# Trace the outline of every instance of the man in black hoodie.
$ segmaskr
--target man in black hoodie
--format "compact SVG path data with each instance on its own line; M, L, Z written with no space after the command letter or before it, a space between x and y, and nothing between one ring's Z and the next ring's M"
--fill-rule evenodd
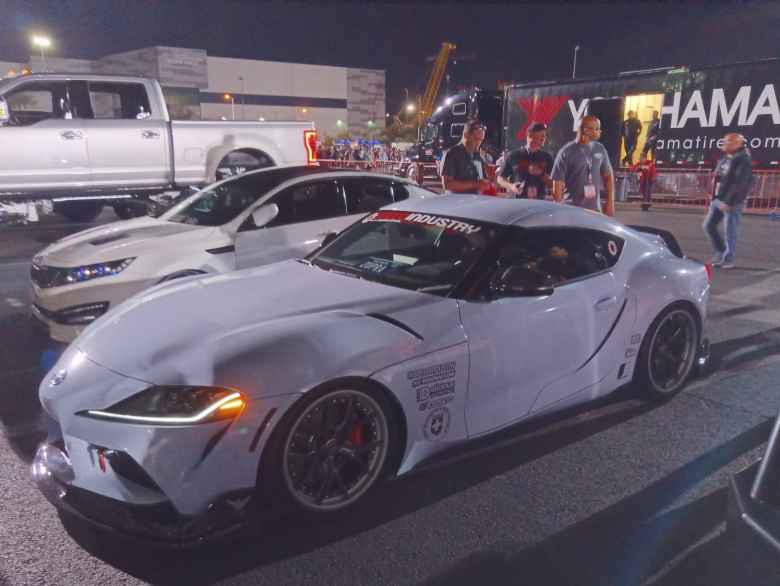
M744 136L736 133L729 133L724 136L722 149L725 154L715 167L712 198L708 213L703 224L704 231L710 240L715 252L712 264L727 269L734 267L737 232L744 204L752 184L752 162L750 153L746 147ZM725 217L725 243L718 227Z

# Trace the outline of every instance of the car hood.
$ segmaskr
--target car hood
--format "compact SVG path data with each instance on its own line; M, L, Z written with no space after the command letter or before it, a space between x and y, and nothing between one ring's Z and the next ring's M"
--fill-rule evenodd
M115 222L107 225L89 229L60 239L45 249L34 258L35 263L56 266L72 267L133 257L158 252L164 247L168 249L173 246L187 246L191 243L202 242L209 239L213 231L217 229L163 221L155 218L138 218L130 220Z
M272 349L293 339L304 338L310 356L298 357L308 360L314 354L365 361L360 348L392 346L397 355L388 357L372 354L373 366L364 363L369 372L405 355L429 351L466 341L459 323L457 302L452 299L406 290L327 271L300 261L291 260L262 267L229 273L188 278L159 285L128 300L89 326L73 343L95 362L124 375L159 384L213 380L221 356L231 353L231 360L246 350L262 347Z

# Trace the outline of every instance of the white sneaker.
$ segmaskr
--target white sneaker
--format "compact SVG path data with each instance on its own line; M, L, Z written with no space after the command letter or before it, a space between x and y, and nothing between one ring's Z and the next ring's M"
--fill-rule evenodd
M717 254L712 257L711 264L714 267L721 267L723 266L725 261L724 260L722 255L721 254Z
M732 259L728 261L724 261L721 265L718 265L723 269L730 269L735 268L735 263Z

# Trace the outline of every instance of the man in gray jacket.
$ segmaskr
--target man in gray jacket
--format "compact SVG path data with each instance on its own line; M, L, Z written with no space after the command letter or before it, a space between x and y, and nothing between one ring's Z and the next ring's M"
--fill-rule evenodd
M729 133L724 136L722 149L725 153L715 168L712 197L708 213L702 226L715 251L712 264L727 269L734 268L737 233L744 205L752 184L752 162L749 150L745 146L745 138L741 134ZM725 217L725 243L718 227Z

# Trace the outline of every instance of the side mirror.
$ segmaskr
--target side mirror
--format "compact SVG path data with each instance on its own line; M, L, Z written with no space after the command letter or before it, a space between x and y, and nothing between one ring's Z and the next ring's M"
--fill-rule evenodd
M10 111L7 102L4 98L0 97L0 125L8 124L10 121Z
M277 204L274 203L262 206L252 212L251 216L256 227L260 228L265 226L277 217L279 213L279 208Z
M512 297L539 297L553 295L554 289L546 280L542 274L528 267L514 265L499 269L489 285L490 293L493 298Z

